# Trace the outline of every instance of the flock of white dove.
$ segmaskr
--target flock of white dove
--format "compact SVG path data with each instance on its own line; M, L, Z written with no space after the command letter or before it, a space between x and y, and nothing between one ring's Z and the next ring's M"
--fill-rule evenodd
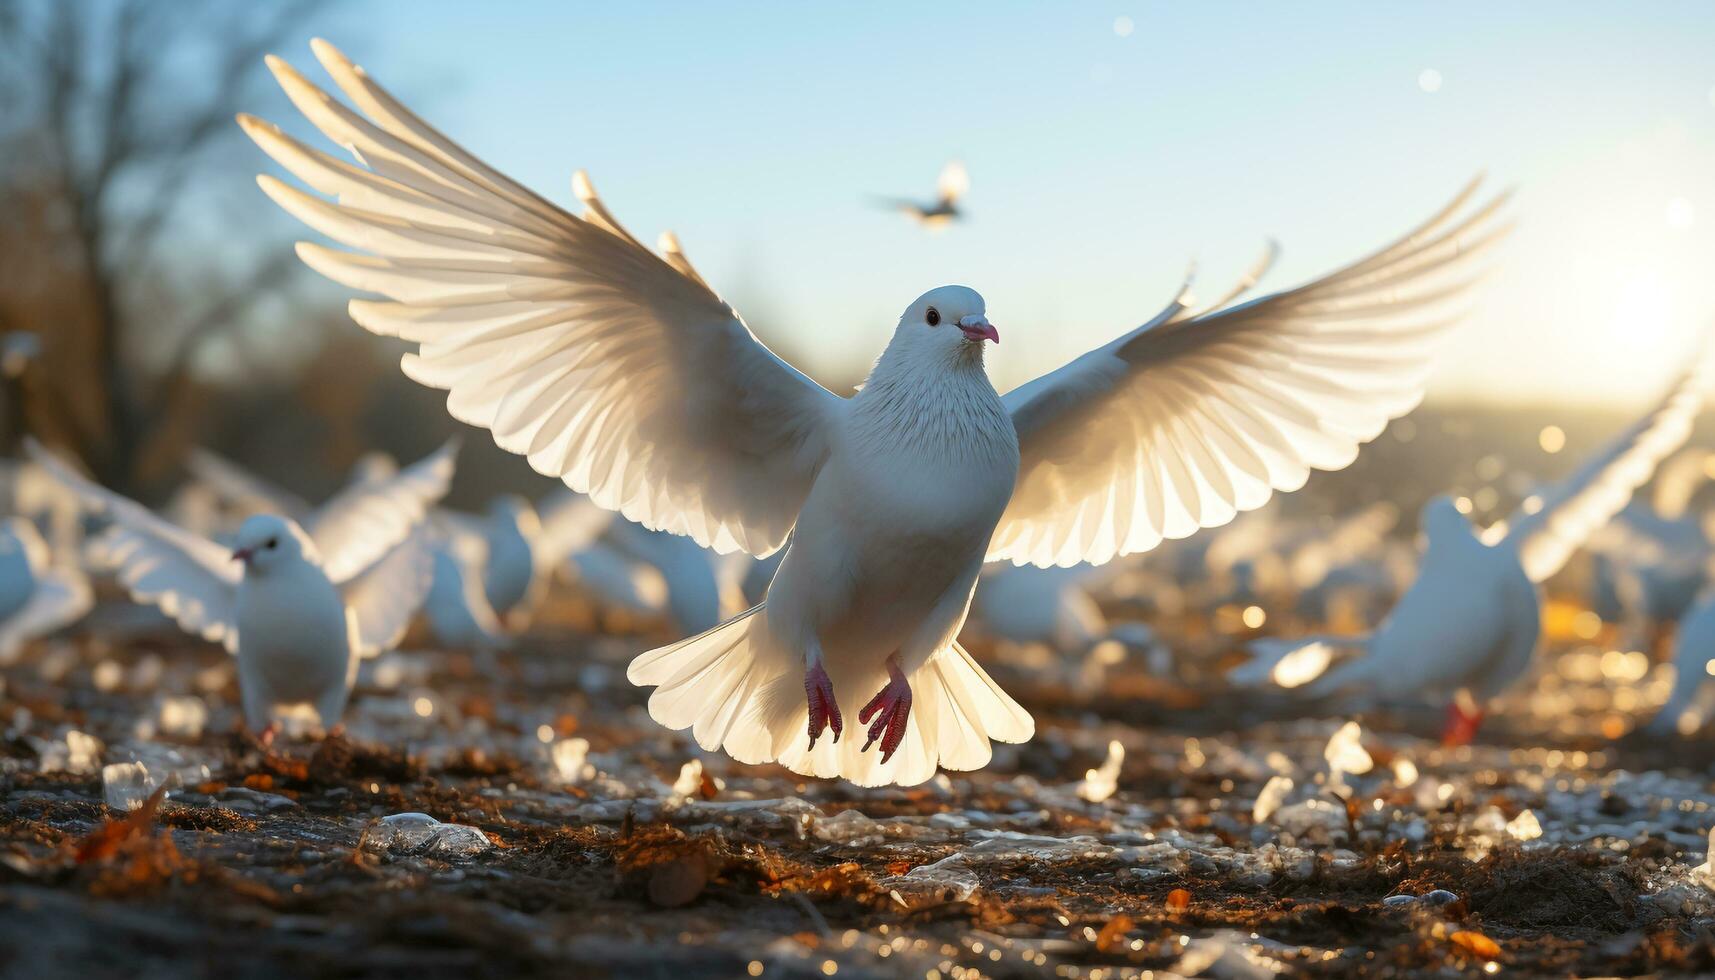
M1422 397L1432 357L1478 270L1473 261L1501 236L1503 196L1477 202L1475 185L1389 245L1297 288L1250 297L1274 254L1214 304L1193 307L1188 286L1138 328L1002 397L987 379L982 355L1001 334L975 290L943 285L909 303L864 385L850 398L834 395L770 352L699 275L670 233L651 251L615 221L580 171L576 216L505 177L422 121L329 44L312 45L343 103L274 57L267 63L298 111L350 159L304 144L259 118L239 117L250 138L304 186L262 175L261 188L284 209L347 250L301 242L300 258L334 281L377 298L353 299L349 314L365 329L412 344L401 366L412 380L447 391L447 410L564 485L537 503L506 496L478 516L441 508L456 466L453 445L405 468L375 456L319 507L206 452L189 461L194 480L165 517L104 489L35 443L14 473L17 506L0 546L0 657L79 618L91 604L86 563L114 576L132 598L235 654L247 724L271 734L278 709L308 704L327 727L339 723L359 659L393 646L419 612L442 645L493 652L524 628L550 580L565 570L604 605L666 616L688 639L639 655L628 670L655 719L737 759L870 785L923 782L938 770L983 767L995 742L1030 739L1034 721L959 645L966 622L999 641L1054 650L1075 684L1094 688L1106 666L1135 654L1162 672L1173 655L1144 624L1107 622L1095 596L1125 590L1167 609L1193 580L1215 584L1199 601L1245 603L1275 575L1291 579L1305 620L1328 621L1337 604L1378 625L1372 633L1260 641L1236 682L1446 703L1449 738L1470 738L1488 704L1528 669L1540 636L1540 586L1582 548L1599 550L1603 600L1643 621L1680 618L1678 688L1658 724L1672 731L1691 708L1715 632L1715 596L1701 590L1714 551L1684 493L1657 493L1655 510L1630 499L1688 439L1707 375L1702 359L1642 418L1560 483L1538 488L1507 522L1479 529L1451 496L1424 507L1420 556L1389 536L1397 516L1384 504L1309 530L1251 512L1319 470L1339 469ZM907 208L925 222L955 219L965 174L949 168L936 202ZM1166 556L1178 565L1119 560L1216 527ZM90 516L105 528L84 550L70 532Z

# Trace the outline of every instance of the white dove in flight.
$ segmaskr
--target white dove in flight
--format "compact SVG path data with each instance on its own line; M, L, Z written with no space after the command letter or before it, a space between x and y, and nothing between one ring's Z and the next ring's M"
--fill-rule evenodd
M1656 465L1686 441L1700 407L1709 371L1707 356L1673 384L1660 402L1565 479L1530 497L1510 519L1479 534L1454 500L1443 495L1426 504L1419 522L1427 541L1416 579L1381 625L1369 637L1316 637L1296 646L1357 646L1362 652L1316 680L1307 690L1318 695L1361 688L1384 697L1448 696L1450 712L1442 740L1452 745L1470 741L1482 721L1487 703L1527 671L1540 634L1540 584L1556 573L1585 541L1625 506L1634 491L1649 481ZM1275 641L1256 644L1266 658L1292 654Z
M959 207L959 200L969 191L969 177L963 163L953 159L946 164L938 176L936 198L929 203L903 198L888 198L884 203L889 207L905 214L917 222L931 229L939 229L963 217L963 212Z
M357 253L301 242L299 256L336 282L389 299L352 301L351 316L366 329L418 345L401 363L409 377L449 392L448 410L604 507L720 551L766 556L791 541L763 602L711 631L636 658L628 678L652 687L651 716L739 759L867 785L921 783L940 766L965 771L988 763L991 739L1017 743L1033 735L1033 720L955 642L984 562L1098 564L1225 521L1303 483L1312 469L1336 469L1421 398L1433 346L1451 319L1445 305L1468 285L1469 259L1495 238L1500 198L1464 214L1476 185L1396 242L1321 279L1246 303L1193 310L1185 291L1140 327L1001 398L985 375L983 349L1000 337L975 289L943 285L909 303L861 391L836 397L769 351L703 280L670 235L654 254L618 225L581 172L572 183L586 210L577 217L509 179L424 123L327 42L311 45L354 111L274 57L267 62L297 109L359 165L337 160L248 115L239 121L258 146L328 200L264 175L258 183L284 209ZM868 739L840 738L854 713Z
M401 637L429 589L433 563L421 527L428 510L446 491L452 477L456 444L450 444L389 480L341 491L302 525L287 516L261 513L244 519L230 548L175 526L133 501L93 483L31 441L28 454L93 510L112 520L104 541L104 559L136 602L157 607L189 632L219 643L236 656L245 720L254 731L270 737L276 708L308 703L326 729L339 722L360 660L391 648Z
M522 627L544 592L553 571L566 554L595 540L612 520L612 515L562 486L535 505L517 494L498 494L482 514L468 514L442 507L434 509L435 532L430 539L438 554L436 595L431 609L447 613L435 628L438 636L451 646L491 645L501 637L486 635L496 617L515 630ZM193 450L187 465L201 482L244 514L275 513L305 523L315 511L308 501L247 469L208 450ZM346 481L347 490L361 488L392 479L399 469L395 460L384 452L368 452L358 459ZM461 611L438 600L456 598L464 602L466 579L473 580L485 595L482 603Z
M82 617L92 607L93 595L87 578L79 566L75 555L54 552L31 521L21 517L9 517L0 524L0 665L13 662L25 643L67 625Z

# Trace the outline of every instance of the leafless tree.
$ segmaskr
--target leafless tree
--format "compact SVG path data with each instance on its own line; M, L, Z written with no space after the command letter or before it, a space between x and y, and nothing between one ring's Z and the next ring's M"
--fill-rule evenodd
M294 320L282 306L303 283L283 236L257 233L273 226L271 209L249 182L255 168L232 117L264 99L262 55L287 37L321 0L245 4L220 0L0 0L0 333L31 330L40 337L40 356L23 391L27 427L79 454L104 482L132 488L196 428L205 408L197 368L217 348L227 371L243 375L247 343Z

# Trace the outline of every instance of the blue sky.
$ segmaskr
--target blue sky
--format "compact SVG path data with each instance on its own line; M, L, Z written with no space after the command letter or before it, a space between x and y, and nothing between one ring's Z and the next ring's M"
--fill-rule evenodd
M331 11L280 53L318 79L306 40L325 34L442 129L503 170L564 203L573 169L586 167L609 205L640 237L673 228L693 260L768 341L817 376L856 376L886 340L901 308L927 287L958 280L982 290L1004 340L991 362L998 385L1008 388L1128 329L1163 304L1194 257L1211 292L1248 265L1271 234L1286 248L1270 284L1285 287L1381 244L1423 217L1478 170L1516 191L1520 228L1500 254L1475 313L1454 337L1431 397L1637 402L1673 372L1715 310L1715 3L1172 4L466 4L371 0ZM943 162L957 156L971 171L970 222L932 235L874 207L870 195L928 193ZM1438 92L1419 84L1426 68L1441 73Z

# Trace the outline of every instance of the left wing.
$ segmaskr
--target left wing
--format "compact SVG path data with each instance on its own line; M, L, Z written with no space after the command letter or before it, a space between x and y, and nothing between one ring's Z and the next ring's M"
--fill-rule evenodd
M1534 582L1544 582L1562 567L1570 556L1629 502L1634 491L1650 480L1658 463L1685 443L1700 408L1712 365L1707 352L1669 390L1651 410L1563 480L1527 499L1529 509L1521 508L1505 525L1501 544L1516 549L1527 576Z
M374 564L405 539L426 519L429 509L447 493L454 473L458 443L455 438L427 457L384 480L355 480L311 515L303 527L322 554L324 569L333 583L345 583Z
M165 521L140 505L83 477L32 439L25 438L25 451L29 458L89 510L106 516L112 523L101 539L101 563L109 568L136 602L157 607L185 630L237 652L237 592L242 576L228 549Z
M25 642L57 630L84 616L93 605L93 594L87 577L77 568L55 566L44 569L28 602L17 613L0 624L0 664L9 664Z
M1302 487L1311 469L1341 469L1393 419L1413 409L1422 397L1434 344L1454 316L1417 316L1460 296L1472 280L1466 261L1505 232L1490 221L1506 198L1502 194L1465 217L1454 219L1476 192L1475 180L1435 216L1392 245L1309 284L1228 307L1192 313L1188 289L1145 325L1004 396L1020 440L1021 466L1014 494L991 542L987 558L1046 566L1099 563L1230 521L1239 512L1260 507L1273 493ZM1250 287L1249 280L1215 305L1222 307Z

